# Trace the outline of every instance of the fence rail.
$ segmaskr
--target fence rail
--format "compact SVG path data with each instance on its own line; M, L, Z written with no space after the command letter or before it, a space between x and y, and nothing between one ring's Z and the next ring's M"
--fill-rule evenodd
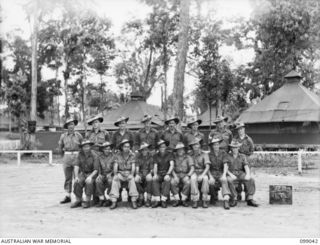
M52 151L50 150L0 150L0 153L12 153L12 154L16 153L17 155L17 166L20 166L21 164L21 153L48 153L49 155L49 163L51 166L52 162Z

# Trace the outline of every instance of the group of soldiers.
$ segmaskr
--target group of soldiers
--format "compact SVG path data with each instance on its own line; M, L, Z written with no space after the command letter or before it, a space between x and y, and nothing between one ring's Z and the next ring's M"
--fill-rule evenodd
M209 204L215 204L218 200L218 193L221 187L224 208L229 209L236 206L238 201L242 198L242 186L244 186L246 204L257 208L258 204L253 199L255 192L255 182L251 175L247 159L253 152L254 148L253 141L245 132L245 125L240 123L235 126L235 137L226 126L225 117L219 117L214 121L216 128L210 132L208 140L210 151L203 151L204 134L197 130L202 121L198 119L191 120L186 124L190 130L184 135L176 128L180 121L176 116L165 120L166 129L161 134L151 126L152 116L146 114L140 121L145 126L135 133L126 128L129 117L121 117L114 124L118 129L111 138L108 132L101 129L102 117L98 115L91 118L86 122L93 128L84 137L74 129L78 121L71 118L67 120L64 126L67 131L60 136L59 147L64 154L63 161L63 168L65 177L64 188L67 196L59 203L63 204L71 202L72 183L76 200L71 204L71 208L82 207L89 208L92 204L99 207L109 207L114 210L121 197L121 189L126 187L133 210L142 206L156 208L160 206L166 209L171 192L172 206L176 207L180 205L188 207L191 200L192 208L197 208L200 202L203 208L208 208Z

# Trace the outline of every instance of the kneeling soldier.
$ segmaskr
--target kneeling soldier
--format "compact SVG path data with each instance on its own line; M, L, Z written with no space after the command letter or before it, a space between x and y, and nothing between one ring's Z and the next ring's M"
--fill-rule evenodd
M119 146L120 150L115 156L114 169L114 176L110 193L110 197L112 202L110 209L115 209L117 206L117 200L120 195L121 184L127 181L129 190L129 195L131 198L132 204L132 208L136 210L137 206L136 201L138 197L137 189L134 178L135 168L135 155L130 150L132 142L126 139L123 139Z
M97 206L99 207L103 206L106 207L111 205L110 200L106 200L105 198L105 194L106 188L110 193L112 183L113 175L113 167L115 158L113 153L112 152L112 145L111 143L107 141L100 145L100 149L101 153L99 156L99 174L96 180L96 187L97 193L99 197L99 202Z
M256 207L259 205L253 200L253 196L255 193L255 182L250 173L250 169L247 162L246 156L238 152L241 145L238 141L232 141L230 145L232 151L230 155L229 153L224 161L228 163L228 178L231 194L232 192L232 198L234 198L238 195L235 187L238 186L239 182L244 183L245 187L247 204L250 206Z
M194 164L193 160L190 156L185 154L185 146L183 143L179 142L176 146L174 150L176 153L176 155L174 159L174 171L172 172L173 176L172 180L171 181L171 190L174 196L175 200L173 204L174 207L178 206L180 202L179 189L179 185L181 182L183 186L182 190L181 195L182 206L186 207L188 206L187 199L190 194L190 187L191 183L190 178L193 175L194 171Z
M136 156L136 173L135 180L138 192L139 192L139 196L138 205L140 207L143 205L144 201L144 194L146 191L147 195L147 199L146 206L149 207L151 206L152 188L152 182L153 162L153 158L149 150L150 145L144 142L143 142L140 147L139 152Z
M81 206L82 197L83 193L83 187L85 190L85 198L82 203L83 208L89 208L91 199L94 189L95 178L98 173L99 169L99 162L98 157L91 149L92 141L86 140L81 143L82 148L77 158L74 170L75 178L74 189L74 193L76 197L76 201L71 206L71 208L75 208Z
M209 158L211 163L209 173L209 186L211 198L211 203L214 204L218 199L218 192L221 185L222 189L222 194L224 202L224 209L230 209L229 202L231 194L228 184L227 179L228 164L224 162L227 154L222 150L219 149L220 141L223 139L217 138L213 138L209 144L210 148Z
M208 155L201 150L201 146L200 145L201 139L196 138L194 141L190 142L189 146L192 147L191 156L193 158L195 169L195 173L196 174L191 177L191 198L193 202L192 208L197 208L198 206L198 202L200 198L199 188L199 184L201 184L202 204L203 208L208 208L208 202L209 184L209 180L208 173L210 166L210 161Z
M154 174L152 183L153 193L154 199L155 197L155 202L153 203L152 208L157 208L160 204L160 194L161 196L161 206L164 208L168 207L166 203L167 199L170 194L170 188L171 174L173 170L174 164L173 157L172 153L171 153L166 150L168 143L161 139L157 144L159 152L153 156L154 168Z

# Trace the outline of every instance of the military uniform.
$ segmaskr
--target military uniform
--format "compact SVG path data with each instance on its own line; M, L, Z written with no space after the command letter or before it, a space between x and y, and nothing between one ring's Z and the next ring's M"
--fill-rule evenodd
M122 135L120 132L120 130L115 131L112 138L112 142L114 146L114 147L118 148L121 142L125 139L126 139L132 142L133 144L134 140L133 133L128 129L126 129Z
M183 142L183 137L181 133L176 129L172 132L168 129L166 129L160 138L169 143L168 150L172 151L174 149L178 142Z
M197 139L201 139L201 143L203 144L204 140L204 134L198 131L197 131L194 133L193 134L190 130L190 132L186 132L184 135L184 143L185 145L189 145L191 142L197 138Z
M87 132L86 137L89 140L93 143L96 144L91 148L97 152L99 151L97 144L101 144L105 142L110 140L110 136L108 132L104 130L99 129L96 133L94 130L92 130Z
M241 144L240 148L239 149L239 153L241 153L247 156L248 157L252 155L254 150L254 144L252 139L246 134L244 138L242 139L239 138L241 137L235 137L235 140Z
M129 194L130 197L133 202L137 200L138 194L137 188L135 183L134 176L132 176L132 167L135 163L135 157L134 153L130 152L129 152L128 156L124 156L122 151L120 151L115 155L115 159L114 163L118 165L118 173L114 176L110 193L110 197L112 201L112 202L116 202L120 195L120 190L122 181L123 182L128 182Z
M171 183L171 190L176 200L180 200L179 193L179 184L183 184L181 195L181 200L184 201L189 197L190 193L191 182L190 179L191 176L188 176L188 172L189 173L192 166L194 166L194 162L192 158L188 155L185 155L181 157L177 156L174 159L174 172L176 176L176 178L172 178Z
M195 173L196 174L191 177L191 199L194 201L198 201L200 197L200 194L198 185L201 184L201 188L202 198L203 201L208 201L209 185L209 178L207 174L201 179L198 177L202 174L206 167L206 165L210 165L210 161L208 155L200 150L200 152L196 152L196 154L193 150L190 154L193 159L195 168Z
M220 150L227 152L229 151L229 144L231 143L232 139L232 133L229 129L225 128L221 130L217 129L212 130L209 135L209 141L213 138L219 138L223 140L220 143Z
M104 196L104 192L108 187L109 193L111 188L113 176L113 169L115 158L112 152L108 155L103 154L105 153L101 153L99 156L99 175L97 179L96 180L96 184L97 194L100 196Z
M145 191L147 194L148 200L151 200L152 190L152 182L153 162L153 158L151 154L149 152L147 156L143 156L140 152L136 156L136 167L139 167L139 172L136 173L136 178L135 178L137 189L140 195L143 195Z
M209 183L210 193L214 198L216 201L218 198L218 191L222 186L222 194L223 198L226 195L231 195L231 193L228 184L227 179L222 179L221 177L223 173L225 158L227 157L227 153L221 150L220 149L217 155L213 152L213 151L209 153L209 158L211 163L210 165L209 174L210 178Z
M97 155L91 150L90 151L88 155L86 155L81 151L78 156L75 165L79 167L79 181L74 183L74 193L77 198L81 200L83 192L83 187L85 190L85 194L86 196L91 198L92 195L94 191L94 186L95 178L96 176L93 177L90 183L86 183L86 178L90 175L95 171L99 172L99 160Z
M64 188L67 193L71 193L72 189L73 170L77 160L79 149L80 151L80 145L83 139L82 135L78 132L73 131L75 132L72 133L66 132L61 135L59 142L59 147L63 152L64 150L63 165L63 169L65 177Z
M160 201L160 195L162 201L166 201L170 193L170 184L171 176L169 180L165 180L164 178L166 175L170 167L170 161L174 161L174 157L173 154L169 152L165 152L163 155L158 152L153 156L153 160L154 164L157 164L157 176L153 176L152 187L153 190L152 193L156 200L156 201Z
M237 192L235 187L238 186L239 182L244 183L246 192L246 200L248 201L253 199L253 195L255 194L255 182L253 178L251 178L248 180L245 179L246 174L245 172L245 168L248 164L246 157L244 154L239 153L237 157L235 159L232 154L228 154L225 159L224 162L228 164L228 171L235 175L236 176L236 180L232 180L231 177L227 176L228 180L231 193L231 194L233 198L237 196Z
M151 127L148 133L144 127L137 132L136 140L136 144L138 148L143 142L145 142L150 145L150 150L155 150L157 143L159 140L159 134L157 130Z

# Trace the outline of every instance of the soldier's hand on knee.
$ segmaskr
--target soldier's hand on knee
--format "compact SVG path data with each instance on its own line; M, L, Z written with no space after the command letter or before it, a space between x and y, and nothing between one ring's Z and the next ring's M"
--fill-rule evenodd
M250 180L251 178L250 174L246 174L244 178L246 180Z
M166 181L170 181L170 177L167 173L167 175L165 175L164 180Z
M77 183L79 182L79 178L77 177L75 177L74 182Z
M92 178L90 176L86 178L85 183L88 184L92 182Z
M101 176L103 175L99 175L96 180L100 182L101 182L103 177Z
M202 174L198 176L198 182L201 182L203 180L204 176Z
M131 175L128 175L127 179L130 180L134 179L132 178L134 177L130 174Z

